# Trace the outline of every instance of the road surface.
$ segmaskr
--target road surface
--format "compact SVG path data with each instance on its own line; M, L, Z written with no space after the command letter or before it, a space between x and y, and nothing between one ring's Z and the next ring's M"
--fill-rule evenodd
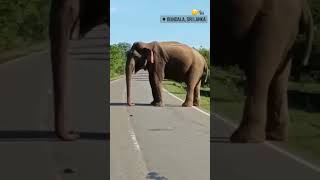
M107 86L108 78L106 46L106 28L100 26L90 32L86 38L80 41L76 41L72 42L72 48L70 52L72 59L72 119L75 129L81 132L81 139L74 142L65 142L57 141L53 133L53 105L51 65L48 51L35 53L15 59L0 65L0 146L0 179L7 180L19 180L23 179L38 180L86 180L90 179L99 180L106 180L109 176L108 157L109 157L108 134L108 110L106 102L108 98L109 90Z
M126 87L124 78L111 83L110 93L111 137L110 141L111 149L111 180L138 180L145 179L147 174L157 173L159 177L164 177L158 179L181 180L206 180L210 179L210 121L208 114L199 111L194 108L181 107L182 102L167 93L164 92L164 99L165 107L153 107L148 104L153 101L147 73L144 71L138 73L133 77L132 84L132 93L133 101L137 105L130 107L126 106ZM155 175L153 179L157 179Z
M211 171L213 180L233 180L237 179L252 180L303 180L301 179L310 180L320 180L320 168L313 162L307 160L285 150L280 145L276 145L270 142L267 142L263 144L233 144L229 143L229 137L234 130L236 126L229 121L216 114L212 113L211 116Z

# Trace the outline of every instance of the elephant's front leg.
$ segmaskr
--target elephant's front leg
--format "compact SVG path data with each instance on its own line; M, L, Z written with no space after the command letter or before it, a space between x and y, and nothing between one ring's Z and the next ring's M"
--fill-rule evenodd
M161 82L155 73L151 72L149 72L149 80L151 87L153 98L154 99L151 103L151 105L158 106L163 106L162 95L162 86Z
M67 1L57 0L52 2L50 18L50 26L51 54L53 77L54 101L54 108L55 130L58 137L63 140L74 140L80 136L71 132L70 124L70 66L68 56L69 38L72 21L72 16L70 16L70 10L72 6L72 1Z

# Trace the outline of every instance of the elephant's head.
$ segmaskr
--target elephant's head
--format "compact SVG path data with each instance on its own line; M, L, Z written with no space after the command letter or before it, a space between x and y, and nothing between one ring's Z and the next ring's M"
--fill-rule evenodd
M154 57L154 43L148 43L136 42L127 53L126 70L126 75L127 95L127 103L130 107L132 105L131 100L131 83L132 73L135 73L142 69L147 69L148 64L152 64L155 62Z

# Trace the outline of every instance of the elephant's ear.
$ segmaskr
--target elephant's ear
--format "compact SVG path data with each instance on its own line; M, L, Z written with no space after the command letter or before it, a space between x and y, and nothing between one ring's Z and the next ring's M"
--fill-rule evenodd
M168 55L166 51L162 45L158 42L154 41L152 44L154 58L155 60L155 64L154 68L157 75L161 81L163 80L165 76L164 73L165 64L168 62Z
M154 55L152 54L154 54L153 50L150 50L150 53L148 54L148 58L147 58L149 62L154 63Z
M147 53L147 61L153 64L154 62L154 53L152 49L150 48L144 48L144 49Z

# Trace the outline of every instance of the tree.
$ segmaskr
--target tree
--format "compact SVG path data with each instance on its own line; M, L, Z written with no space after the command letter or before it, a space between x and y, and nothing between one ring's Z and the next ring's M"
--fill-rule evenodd
M200 47L198 50L198 51L205 59L207 63L208 67L208 76L206 84L210 84L210 49L205 49L207 48Z
M129 43L125 42L121 42L117 44L121 49L125 52L129 51L132 45Z
M198 50L200 54L204 57L207 62L207 63L210 68L210 50L202 47L200 48L198 49L200 50Z
M124 74L124 71L126 59L126 52L131 48L131 44L124 42L120 43L111 45L110 50L110 76L113 77L115 77Z
M50 0L1 0L0 11L0 51L5 50L16 47L20 45L24 45L28 43L41 40L45 40L48 36L48 24L49 14Z

